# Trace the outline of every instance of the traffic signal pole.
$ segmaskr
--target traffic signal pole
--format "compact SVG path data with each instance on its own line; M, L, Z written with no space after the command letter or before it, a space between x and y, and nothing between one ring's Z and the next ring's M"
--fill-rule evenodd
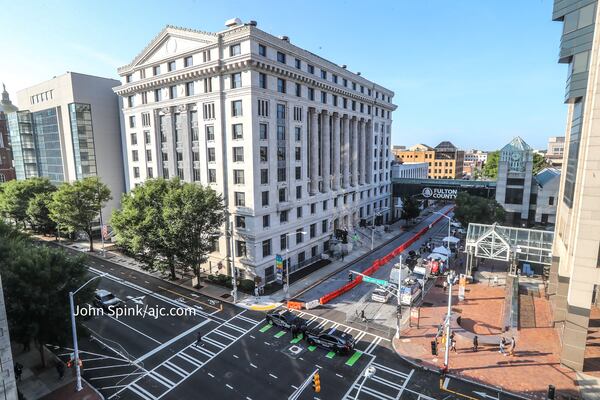
M294 393L288 397L288 400L297 400L300 396L306 387L308 387L311 382L315 376L316 374L318 377L318 369L317 369L312 373L307 377L307 378L298 388Z

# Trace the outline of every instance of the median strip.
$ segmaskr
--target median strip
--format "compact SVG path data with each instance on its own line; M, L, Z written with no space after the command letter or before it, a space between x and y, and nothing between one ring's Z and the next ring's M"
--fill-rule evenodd
M358 360L362 355L362 352L358 351L355 351L355 352L348 360L345 364L349 366L353 366Z

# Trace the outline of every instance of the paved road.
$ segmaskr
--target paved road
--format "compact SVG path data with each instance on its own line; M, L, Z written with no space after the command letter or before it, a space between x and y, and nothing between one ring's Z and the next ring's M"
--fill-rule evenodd
M299 399L421 399L462 398L451 393L439 390L439 377L435 374L416 370L399 358L391 348L390 338L346 324L333 309L321 309L299 314L308 321L310 327L337 328L352 334L357 340L355 352L346 356L331 354L322 349L309 347L303 340L294 340L290 334L264 322L264 314L235 307L147 275L89 256L90 274L108 274L100 279L99 287L112 291L131 307L138 306L147 311L146 317L136 316L96 316L85 318L84 325L90 330L90 336L80 338L80 346L84 377L108 399L152 400L163 399L215 399L272 400L288 399L314 370L320 370L322 391L316 395L310 385L300 394ZM148 314L154 307L181 314L193 311L194 315L164 316L152 319ZM448 388L468 394L481 389L450 380ZM71 348L54 348L55 352L66 361L72 352ZM368 366L375 366L376 374L365 382L362 375ZM201 346L195 346L196 334L199 330L203 337ZM509 398L486 392L498 399Z

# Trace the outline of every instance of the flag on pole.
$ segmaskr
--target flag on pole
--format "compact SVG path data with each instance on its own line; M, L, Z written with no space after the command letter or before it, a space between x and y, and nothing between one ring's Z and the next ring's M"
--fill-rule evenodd
M101 231L102 237L106 240L108 237L108 226L104 224L105 225L102 225Z

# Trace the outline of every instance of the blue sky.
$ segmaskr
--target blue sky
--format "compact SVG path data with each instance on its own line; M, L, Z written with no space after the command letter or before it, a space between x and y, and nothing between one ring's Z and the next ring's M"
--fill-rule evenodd
M17 90L69 71L117 78L116 68L131 61L166 24L211 31L223 30L226 18L239 17L244 21L257 20L259 28L275 35L288 35L293 43L339 64L347 64L350 71L360 71L363 76L393 90L398 108L393 115L393 143L408 145L421 142L434 146L442 140L450 140L462 148L496 149L518 134L535 148L545 148L547 137L564 134L566 107L563 102L567 66L556 63L562 24L551 21L552 0L468 1L425 0L371 1L202 1L198 0L174 1L0 1L1 18L0 77L14 97Z

